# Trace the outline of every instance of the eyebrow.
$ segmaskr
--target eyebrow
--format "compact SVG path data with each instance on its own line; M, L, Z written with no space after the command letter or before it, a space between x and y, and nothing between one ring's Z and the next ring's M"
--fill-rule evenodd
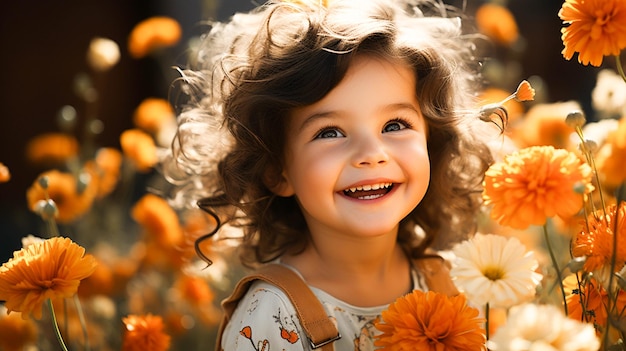
M383 112L396 111L405 109L413 111L421 117L423 117L420 111L419 106L417 109L412 103L406 103L402 102L400 103L393 103L385 106L380 110ZM298 130L300 131L305 130L306 126L321 118L326 118L337 113L334 110L332 111L326 111L315 113L307 117L300 126Z

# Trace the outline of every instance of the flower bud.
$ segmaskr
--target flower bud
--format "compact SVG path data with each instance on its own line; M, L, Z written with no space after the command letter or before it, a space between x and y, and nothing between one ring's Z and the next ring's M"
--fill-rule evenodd
M586 119L584 115L581 111L574 111L570 113L569 113L566 118L566 124L572 128L581 127L586 123Z

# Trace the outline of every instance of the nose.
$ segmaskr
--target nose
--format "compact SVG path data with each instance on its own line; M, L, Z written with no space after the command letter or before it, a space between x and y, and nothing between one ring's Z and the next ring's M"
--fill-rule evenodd
M353 156L353 163L355 167L371 167L386 164L390 159L383 141L376 137L369 136L365 136L360 138L359 142L355 143L355 150Z

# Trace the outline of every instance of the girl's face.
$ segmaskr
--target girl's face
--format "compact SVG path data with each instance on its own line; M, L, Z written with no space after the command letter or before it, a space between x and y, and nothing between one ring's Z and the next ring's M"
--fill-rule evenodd
M295 194L313 236L317 233L357 236L374 236L397 232L398 224L422 200L429 183L430 167L427 149L427 131L425 122L419 108L415 90L415 75L409 67L366 56L355 58L344 79L320 101L293 111L287 128L286 159L282 182L275 190L278 195L287 196Z

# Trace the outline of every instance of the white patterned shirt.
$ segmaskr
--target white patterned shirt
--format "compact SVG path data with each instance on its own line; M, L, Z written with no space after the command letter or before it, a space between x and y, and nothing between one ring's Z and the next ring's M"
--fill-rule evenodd
M257 280L251 286L244 297L240 301L223 333L222 342L222 349L228 351L308 351L312 349L306 335L303 330L294 307L285 293L279 288L269 283ZM315 295L321 302L329 316L337 325L341 338L333 343L335 351L344 351L351 350L366 351L375 350L373 343L374 336L378 333L374 326L374 322L388 306L360 307L351 305L334 297L320 289L309 286ZM417 271L412 270L413 289L426 291L426 284ZM295 271L294 267L288 267Z

